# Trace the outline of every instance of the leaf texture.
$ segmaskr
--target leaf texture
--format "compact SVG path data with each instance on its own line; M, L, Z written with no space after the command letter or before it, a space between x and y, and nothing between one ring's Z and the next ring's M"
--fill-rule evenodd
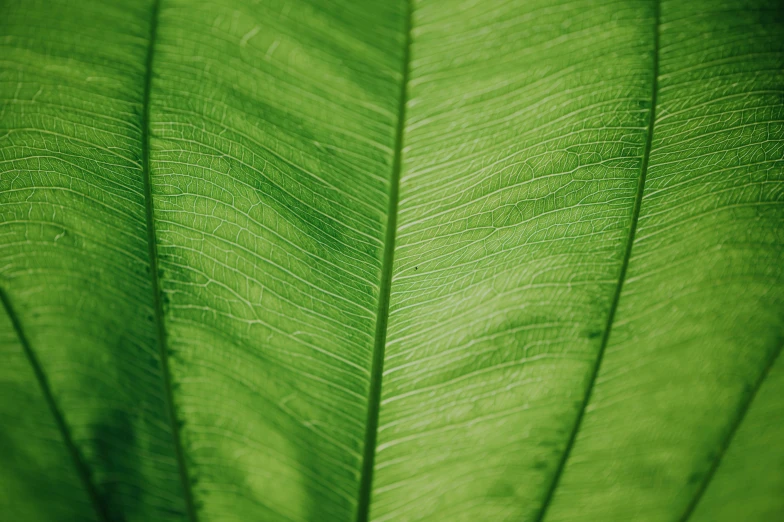
M71 436L99 491L101 507L114 520L163 520L180 517L183 495L163 395L163 378L156 334L147 237L141 139L144 89L152 4L145 2L26 2L3 2L0 86L3 102L0 110L2 169L2 233L1 262L2 284L32 350L36 354ZM2 480L28 482L17 486L37 489L42 478L37 472L19 476L11 473ZM18 411L18 394L3 390L2 397L13 411ZM85 520L82 508L58 520ZM17 455L13 449L2 452L4 457ZM50 493L59 496L68 494L66 489Z
M0 354L0 520L19 521L476 521L768 521L784 517L781 348L784 341L784 13L778 0L491 0L394 1L324 0L0 0Z
M605 520L679 520L704 483L738 417L744 412L761 376L781 348L784 251L781 244L783 162L782 125L782 66L781 18L763 3L739 5L729 2L663 3L661 10L661 42L658 104L648 174L627 276L606 353L591 402L552 509L552 519L569 520L584 516ZM614 472L606 476L597 472L597 461Z

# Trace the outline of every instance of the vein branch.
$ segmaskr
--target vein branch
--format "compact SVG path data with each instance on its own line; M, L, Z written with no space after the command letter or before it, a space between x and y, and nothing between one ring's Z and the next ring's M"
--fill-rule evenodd
M160 9L160 0L154 0L150 25L149 45L147 50L142 123L142 157L148 243L156 331L166 408L183 492L188 520L196 522L197 518L188 471L173 399L172 382L167 344L158 268L157 242L155 233L150 158L151 141L150 98L152 83L154 55Z
M396 235L402 152L410 70L410 62L412 11L411 0L406 2L405 27L405 40L403 53L401 89L399 100L398 114L387 219L384 253L381 276L380 292L376 320L375 342L373 351L365 441L356 521L366 522L369 518L371 494L377 439L382 379L388 320L393 262Z
M717 454L689 504L679 519L679 522L687 522L695 511L717 471L725 455L753 402L775 363L782 351L783 344L779 344L767 360L763 370L754 384L750 392L740 406L731 424L726 436L722 441Z
M19 319L4 289L0 288L0 300L8 315L25 354L34 373L45 400L51 412L69 454L98 518L102 522L108 522L112 520L106 505L92 480L91 472L85 461L83 460L79 451L71 436L70 430L55 400L44 371L24 332Z
M636 233L651 153L657 105L660 45L660 0L655 0L654 4L652 88L651 99L651 105L640 175L638 181L631 222L623 260L620 269L618 279L600 346L592 368L587 387L580 409L574 424L567 444L537 516L534 522L542 522L545 518L559 484L568 460L570 456L582 424L587 407L590 402L608 343L626 276Z

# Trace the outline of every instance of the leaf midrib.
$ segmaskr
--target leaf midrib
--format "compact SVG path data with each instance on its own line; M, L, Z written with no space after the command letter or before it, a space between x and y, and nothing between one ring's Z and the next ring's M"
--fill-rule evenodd
M404 0L404 29L405 35L402 62L401 86L398 109L398 117L395 135L394 151L385 236L384 252L381 275L381 282L376 321L375 339L372 360L364 450L360 482L356 521L365 522L369 520L372 485L377 440L382 380L389 313L392 274L396 234L403 144L410 69L410 61L412 22L412 0Z
M581 428L587 407L591 399L609 340L624 284L634 242L640 213L652 146L657 105L660 49L660 18L661 0L654 0L652 87L651 98L651 106L640 174L638 180L630 227L623 259L619 272L618 279L608 315L601 342L591 372L585 394L565 448L544 498L541 508L535 518L535 522L542 522L546 516L555 494Z
M615 316L624 284L636 233L652 147L657 105L660 51L661 7L661 0L654 0L654 51L651 106L644 153L626 249L601 344L594 363L585 395L564 452L559 463L535 522L543 522L554 497L567 462L571 454L596 382L610 336ZM770 355L761 373L737 411L723 440L708 470L689 503L678 518L678 522L688 522L702 499L753 402L784 347L782 342Z
M20 321L5 290L0 287L0 300L12 324L15 333L34 374L44 399L60 433L67 451L75 468L80 481L85 489L96 515L101 522L112 522L107 507L103 501L92 479L90 469L82 458L78 448L74 442L67 424L54 398L45 373L25 334Z
M162 382L166 411L175 451L179 476L182 487L187 518L191 522L198 522L193 500L192 485L190 481L174 405L165 326L158 263L157 243L154 222L154 212L152 194L151 165L151 121L150 116L153 67L161 0L153 0L148 47L147 51L143 100L142 128L142 158L147 234L157 342L162 375Z
M411 0L405 0L405 36L401 86L395 140L381 279L371 371L367 424L356 522L368 522L378 427L381 389L390 300L392 271L395 246L401 167L410 66L412 15ZM153 0L144 82L142 125L142 156L147 234L157 337L166 407L189 522L198 521L173 398L158 267L157 241L155 231L151 176L151 142L150 99L155 49L161 0ZM601 367L625 280L637 227L651 152L657 104L660 44L660 0L654 0L654 51L651 108L641 169L624 256L601 344L594 363L584 397L566 447L535 521L542 522L545 518L575 443ZM82 458L48 384L46 375L29 343L16 313L4 289L0 287L0 299L29 362L76 469L99 519L103 522L112 521L108 509L92 480L89 467ZM740 406L710 468L687 507L679 518L680 522L688 521L702 498L761 387L781 353L784 345L779 345L770 355L763 370Z

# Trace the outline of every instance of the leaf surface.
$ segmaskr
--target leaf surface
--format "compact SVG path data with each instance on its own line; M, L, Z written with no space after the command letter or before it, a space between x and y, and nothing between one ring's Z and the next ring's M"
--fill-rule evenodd
M391 520L661 521L774 520L784 515L780 463L784 454L780 357L784 327L784 56L782 7L774 0L671 1L635 0L376 2L193 0L3 0L0 4L0 286L5 313L0 320L0 509L14 520L112 521Z
M4 2L1 9L0 92L1 209L0 284L51 389L52 397L65 422L65 428L90 472L88 480L99 495L94 510L99 520L166 520L184 513L183 496L164 395L164 381L156 332L147 235L143 150L143 106L152 6L150 2ZM52 474L32 472L20 476L4 465L3 482L34 491L50 481L70 483L75 471L66 469L60 479L55 471L61 468L59 460L40 464ZM22 416L20 393L31 394L30 383L23 389L2 389L3 408ZM59 520L86 520L78 495L73 497L73 514L61 513ZM41 431L42 442L61 443L57 436ZM13 447L1 452L4 458L23 458ZM66 498L72 494L66 489L47 493ZM32 445L24 451L44 458ZM3 364L3 375L16 366ZM56 430L53 418L47 430Z

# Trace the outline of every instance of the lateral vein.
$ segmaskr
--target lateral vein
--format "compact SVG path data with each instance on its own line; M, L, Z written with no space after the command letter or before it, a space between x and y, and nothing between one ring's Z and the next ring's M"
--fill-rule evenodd
M680 518L678 522L687 522L696 509L708 488L725 455L753 402L779 356L781 354L784 343L780 343L770 356L763 370L754 385L746 400L742 403L734 419L726 436L722 442L718 453L711 464L711 466L689 504Z
M616 287L599 350L595 359L585 394L578 414L565 449L557 468L535 522L542 522L545 518L559 484L568 460L571 454L587 408L591 398L610 336L625 280L633 246L642 202L652 146L657 104L659 68L660 42L660 0L654 0L654 40L653 45L654 51L653 60L651 106L640 176L638 182L629 233Z
M147 50L142 123L142 158L149 256L158 349L161 365L166 411L170 427L184 497L187 516L190 522L198 522L193 500L192 489L182 446L182 442L176 415L173 397L170 368L169 364L158 268L157 242L155 233L150 161L150 97L152 82L152 72L160 9L160 0L154 0L150 25L149 45Z
M385 245L381 276L381 285L376 320L375 340L372 360L364 452L357 510L356 522L365 522L369 520L371 494L377 439L382 379L388 321L392 273L396 234L401 166L410 66L412 11L411 0L405 0L405 39L402 64L402 74L395 142L385 240Z
M45 373L23 330L21 323L12 306L9 298L4 289L0 287L0 299L11 321L16 334L33 371L43 395L63 439L64 443L98 518L102 522L111 522L111 518L107 507L92 480L90 469L82 458L80 453L72 438L67 424L55 401Z

